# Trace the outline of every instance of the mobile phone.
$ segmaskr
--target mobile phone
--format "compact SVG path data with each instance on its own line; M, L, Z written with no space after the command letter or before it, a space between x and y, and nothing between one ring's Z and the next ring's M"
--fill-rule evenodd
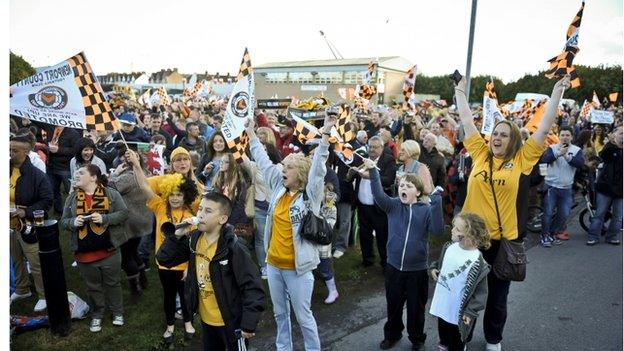
M459 72L457 69L454 72L449 78L454 81L455 84L458 84L459 82L463 77Z
M87 216L83 216L83 221L87 222L91 220L92 216L90 215L85 215Z

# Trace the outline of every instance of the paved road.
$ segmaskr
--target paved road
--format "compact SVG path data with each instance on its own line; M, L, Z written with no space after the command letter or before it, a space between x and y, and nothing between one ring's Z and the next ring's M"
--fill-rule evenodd
M623 282L622 261L622 246L613 246L602 243L591 248L585 245L585 235L579 224L575 223L568 228L572 238L562 245L548 249L536 245L528 250L527 280L522 283L512 283L509 299L507 324L503 342L503 350L622 350L622 286ZM325 345L327 350L367 351L379 350L378 345L383 337L384 318L331 344ZM426 329L428 336L426 346L428 350L434 350L438 340L436 319L427 314ZM467 350L483 350L485 343L480 320L473 339ZM410 350L411 345L405 336L392 350ZM573 214L573 223L578 218Z

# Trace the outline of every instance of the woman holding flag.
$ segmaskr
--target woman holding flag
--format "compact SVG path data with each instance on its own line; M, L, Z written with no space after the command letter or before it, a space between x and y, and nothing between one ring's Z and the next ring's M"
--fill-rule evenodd
M507 120L501 120L496 123L488 145L475 126L466 95L466 81L463 77L455 87L455 96L462 125L465 132L464 145L473 159L473 167L468 183L467 195L462 211L475 213L485 219L491 239L491 247L483 252L484 259L493 266L503 238L512 241L522 241L525 233L525 223L528 217L528 197L521 195L529 192L529 177L533 168L545 150L544 142L549 131L557 116L557 109L564 90L570 86L570 76L567 75L555 84L543 116L539 122L537 129L524 145L519 130L515 124ZM511 281L498 278L493 269L488 275L488 295L484 317L484 332L487 343L486 350L501 350L501 342L507 315L507 298Z

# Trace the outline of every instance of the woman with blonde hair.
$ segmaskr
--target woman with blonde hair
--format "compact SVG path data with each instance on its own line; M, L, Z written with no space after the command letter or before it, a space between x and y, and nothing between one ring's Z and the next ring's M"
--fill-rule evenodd
M420 179L424 186L424 194L430 194L433 190L433 183L431 175L426 165L418 161L420 154L420 146L416 141L412 140L402 142L398 156L398 160L404 163L397 169L397 185L403 174L410 173L415 173Z
M300 236L300 227L302 220L309 211L319 215L324 192L324 179L326 172L325 164L329 154L329 138L331 129L335 122L335 117L327 116L321 129L322 139L311 161L301 153L290 154L282 161L283 170L272 163L255 132L253 119L247 122L246 131L250 139L251 154L262 172L270 193L269 197L270 201L265 230L265 249L267 253L267 267L268 283L277 327L276 346L278 350L293 350L290 317L291 305L294 311L303 336L305 351L321 350L318 328L310 307L314 281L313 271L320 262L317 244L309 241Z

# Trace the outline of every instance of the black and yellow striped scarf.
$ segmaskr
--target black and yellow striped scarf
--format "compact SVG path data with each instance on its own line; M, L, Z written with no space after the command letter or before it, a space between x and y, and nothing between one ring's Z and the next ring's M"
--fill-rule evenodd
M109 200L104 191L104 187L100 185L96 189L92 198L91 207L87 209L86 194L82 189L76 189L76 211L77 215L87 215L95 213L105 214L109 212ZM77 229L80 235L78 235L79 239L84 239L88 233L87 225L88 225L92 232L98 235L102 234L106 231L106 227L102 224L97 224L90 220L89 223Z

